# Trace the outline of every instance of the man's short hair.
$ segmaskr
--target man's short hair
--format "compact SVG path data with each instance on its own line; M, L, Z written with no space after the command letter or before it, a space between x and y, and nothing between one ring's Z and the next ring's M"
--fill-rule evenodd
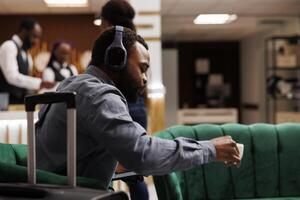
M29 18L25 18L27 19L23 19L20 24L19 28L19 32L21 32L23 30L27 30L29 31L33 29L36 24L38 24L38 23L35 19Z
M93 49L92 52L92 57L91 64L100 67L104 66L105 54L106 50L113 41L115 34L115 27L111 28L110 28L104 32L98 37L94 43ZM130 48L137 42L141 43L148 51L148 46L142 37L138 35L133 31L131 29L127 28L124 27L123 38L123 44L127 52L129 52ZM127 56L129 56L129 53L127 53Z
M110 22L113 26L118 25L129 28L134 31L136 31L134 25L133 20L135 16L135 12L133 8L130 4L130 3L125 0L110 0L102 7L101 16L103 18Z

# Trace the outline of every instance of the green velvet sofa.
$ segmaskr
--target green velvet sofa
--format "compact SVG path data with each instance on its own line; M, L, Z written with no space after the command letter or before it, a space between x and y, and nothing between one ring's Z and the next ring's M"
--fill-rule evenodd
M7 182L12 183L27 183L27 145L17 144L0 144L0 182L3 183ZM68 181L66 176L58 175L57 174L41 170L37 170L37 182L40 183L50 184L57 185L67 185ZM105 184L97 180L81 177L77 177L77 185L88 188L99 189L106 190Z
M240 143L244 144L244 154L240 168L232 167L227 167L223 164L214 162L185 171L174 172L163 176L155 176L154 181L159 200L191 200L214 199L256 199L260 198L265 199L300 199L300 124L289 124L271 125L266 124L242 125L238 124L210 125L206 124L194 126L175 126L156 134L157 137L172 139L179 137L187 137L199 140L205 140L225 135L231 135L233 139Z
M168 139L173 139L177 137L188 137L200 140L205 140L224 135L230 135L238 142L244 144L244 154L241 166L240 168L232 167L227 167L220 163L212 163L201 166L182 172L176 172L163 176L155 176L154 181L158 196L160 200L190 200L213 199L254 199L258 198L273 199L300 199L300 124L284 124L278 125L256 124L250 126L235 124L217 125L181 126L172 127L156 134L156 136ZM27 182L27 145L0 144L0 182ZM60 185L67 185L67 177L44 171L38 169L37 174L37 179L38 183L44 183ZM96 180L78 177L77 180L79 186L83 187L105 189L102 183Z

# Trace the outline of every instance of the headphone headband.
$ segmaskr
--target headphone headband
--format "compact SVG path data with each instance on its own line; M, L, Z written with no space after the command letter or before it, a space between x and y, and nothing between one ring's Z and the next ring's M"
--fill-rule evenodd
M115 26L115 31L125 32L124 31L124 27L122 26L117 26L119 25Z

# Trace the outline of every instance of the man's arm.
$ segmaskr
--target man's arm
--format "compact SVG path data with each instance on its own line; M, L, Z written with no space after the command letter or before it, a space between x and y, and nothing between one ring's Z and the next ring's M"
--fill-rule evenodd
M18 65L16 57L17 57L17 51L18 51L15 45L12 41L7 41L2 45L1 49L1 53L0 58L1 56L1 62L0 66L3 73L8 83L15 86L22 88L25 88L31 90L37 90L39 89L41 84L41 80L40 78L36 78L29 76L21 74L18 69Z
M90 117L88 120L91 124L90 129L92 136L96 141L106 147L109 153L113 156L127 169L146 175L150 174L154 175L165 174L175 170L185 170L195 166L210 162L215 160L217 155L216 148L212 141L198 141L186 138L178 138L174 140L167 140L155 137L146 136L146 131L137 123L132 121L127 109L125 101L119 94L110 93L108 94L102 94L102 100L97 101L97 97L93 104L93 110Z

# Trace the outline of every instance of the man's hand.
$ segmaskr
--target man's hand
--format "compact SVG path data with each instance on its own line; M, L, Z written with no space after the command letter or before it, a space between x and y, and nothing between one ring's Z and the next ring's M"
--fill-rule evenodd
M40 89L47 88L45 89L50 89L54 87L56 84L57 83L53 82L42 81L40 87Z
M214 145L216 150L216 161L223 162L230 165L233 163L235 165L239 165L241 160L240 161L239 151L236 142L230 137L232 136L222 136L224 137L220 137L212 139L211 141Z

